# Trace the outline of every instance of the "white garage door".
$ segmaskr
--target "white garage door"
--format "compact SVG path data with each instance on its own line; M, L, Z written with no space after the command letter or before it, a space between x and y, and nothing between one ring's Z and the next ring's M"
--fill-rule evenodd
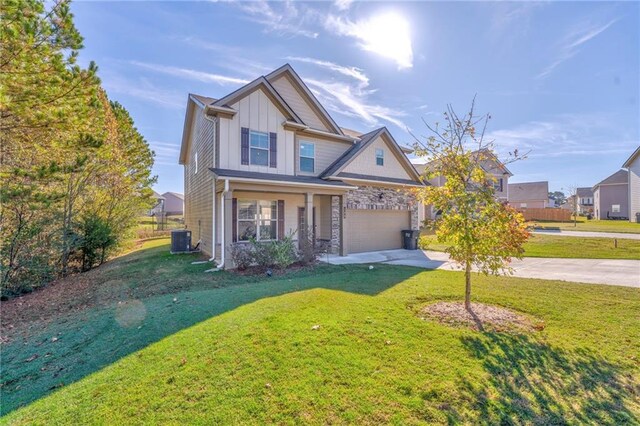
M348 252L355 253L382 250L397 249L402 248L402 239L401 230L410 229L410 212L406 210L369 210L347 209L347 228L346 237Z

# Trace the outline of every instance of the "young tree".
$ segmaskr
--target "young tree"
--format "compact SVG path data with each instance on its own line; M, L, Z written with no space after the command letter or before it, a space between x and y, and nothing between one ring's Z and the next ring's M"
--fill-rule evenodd
M417 196L423 203L432 205L443 214L435 224L438 241L448 244L446 251L452 259L462 265L465 271L465 308L471 312L471 273L473 265L484 274L495 274L508 271L512 257L521 258L524 244L530 234L526 229L523 216L514 209L496 198L494 186L495 179L491 164L497 164L492 142L485 141L485 131L490 115L478 116L474 115L474 100L468 113L459 117L450 105L444 115L445 124L442 128L437 122L433 127L425 122L432 135L421 139L415 138L415 155L426 157L430 161L425 171L425 178L430 179L441 175L444 179L444 186L426 186L417 190ZM506 163L522 158L515 150Z
M568 187L568 191L569 195L567 201L571 208L572 213L574 220L574 227L577 227L577 220L579 213L579 200L577 192L578 187L576 183Z
M553 200L554 200L556 206L559 206L563 204L567 201L567 199L563 191L555 191L554 192L550 192L548 193L548 197Z

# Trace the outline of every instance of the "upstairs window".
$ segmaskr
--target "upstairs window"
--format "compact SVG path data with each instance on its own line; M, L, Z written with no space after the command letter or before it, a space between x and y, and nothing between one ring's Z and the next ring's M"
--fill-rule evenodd
M269 137L268 133L262 132L250 131L250 164L254 165L265 166L269 166Z
M300 141L299 150L299 168L301 172L306 172L313 173L315 170L315 146L313 143L305 142Z
M382 149L376 149L376 165L381 166L385 165L384 164L384 150Z
M498 178L493 182L494 190L497 192L503 192L503 178Z

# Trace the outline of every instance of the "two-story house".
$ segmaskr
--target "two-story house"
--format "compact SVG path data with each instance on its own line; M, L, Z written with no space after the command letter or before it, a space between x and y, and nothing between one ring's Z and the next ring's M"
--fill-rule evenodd
M185 224L205 252L225 267L231 267L230 245L255 238L259 241L277 240L287 235L299 236L308 229L314 238L330 247L333 252L341 254L398 248L402 246L401 229L419 229L417 204L407 189L422 186L419 175L406 156L407 150L400 147L385 126L364 134L342 130L293 69L287 64L219 99L189 94L179 162L184 165Z
M629 171L622 169L616 172L597 184L593 187L594 199L594 209L596 219L625 219L629 218L629 179L628 177Z
M494 188L496 198L506 203L509 198L509 186L508 181L513 175L505 165L494 153L484 148L482 151L475 151L470 155L476 155L481 158L480 165L488 175L492 176L492 184ZM419 216L421 222L426 219L436 219L439 213L430 205L421 205ZM445 183L445 178L442 176L436 176L427 180L426 183L433 186L443 186ZM420 175L424 175L433 162L423 164L413 164Z

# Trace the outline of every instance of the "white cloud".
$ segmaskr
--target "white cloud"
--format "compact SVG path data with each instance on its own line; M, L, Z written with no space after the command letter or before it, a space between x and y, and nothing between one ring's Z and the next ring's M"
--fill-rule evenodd
M132 82L122 78L113 76L103 77L103 84L108 94L115 93L132 97L145 101L150 102L162 107L176 109L183 109L186 104L186 95L180 94L164 89L158 88L145 79L136 82Z
M318 66L331 70L352 78L360 82L365 87L369 85L369 80L361 68L344 66L332 62L306 57L290 57L285 58L288 60L312 64Z
M301 36L311 38L318 38L318 33L304 28L307 21L315 16L315 12L302 6L297 7L293 2L289 1L270 3L264 0L259 0L255 1L240 1L235 4L242 10L250 16L250 20L264 26L267 31L279 33L285 35Z
M577 54L580 46L602 33L618 20L614 19L604 24L589 24L581 23L578 27L567 33L560 44L559 51L557 58L546 67L535 77L538 79L543 79L550 75L557 67Z
M405 18L398 14L391 12L380 14L367 19L354 22L334 15L329 15L325 22L325 27L329 30L341 35L355 38L359 43L360 48L366 51L372 52L395 61L399 69L407 69L413 67L413 53L409 23Z
M157 141L150 141L149 144L151 148L155 154L155 165L166 166L178 166L178 160L180 149L179 145L172 143L163 142Z
M353 2L353 0L334 0L334 5L337 9L341 11L345 11L348 10Z
M157 72L175 76L199 81L216 83L222 85L232 85L245 84L249 82L248 80L240 78L221 75L183 68L135 61L129 61L130 64Z
M363 120L370 125L375 125L379 124L381 120L392 123L403 129L407 128L406 124L400 119L406 115L403 111L396 110L388 107L368 103L366 97L373 92L364 90L359 86L355 86L341 82L328 82L310 78L305 78L304 81L309 85L316 96L320 98L320 102L326 106L332 111Z
M487 140L494 140L496 150L503 155L517 148L521 153L530 152L529 157L556 157L565 156L569 159L571 155L590 156L603 155L609 153L627 152L636 142L631 142L613 126L611 118L608 114L562 114L551 120L541 121L532 121L510 128L491 131L486 136Z

